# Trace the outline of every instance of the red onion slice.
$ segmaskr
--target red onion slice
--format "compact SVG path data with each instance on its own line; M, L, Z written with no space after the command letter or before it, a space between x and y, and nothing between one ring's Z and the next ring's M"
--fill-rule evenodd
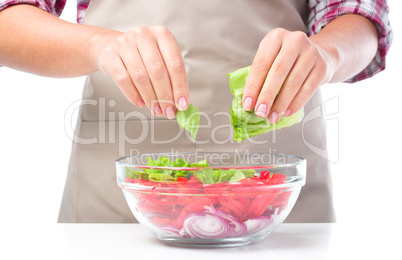
M180 229L174 226L168 225L160 227L160 231L161 230L168 235L177 237L181 237L180 230Z
M221 210L217 209L216 211L220 216L228 221L230 226L232 227L232 235L229 237L241 237L246 235L247 233L247 228L246 224L242 222L236 218Z
M232 232L232 228L228 222L223 218L217 215L213 215L208 212L202 212L198 213L194 213L187 216L183 223L183 227L179 234L186 235L191 238L200 238L204 239L211 238L209 239L224 238L230 236Z
M243 223L236 218L221 210L216 209L212 206L205 206L205 211L189 214L184 220L182 229L172 226L165 226L161 229L171 234L176 236L192 238L211 239L216 239L238 237L264 232L273 222L271 216L264 216L254 219L250 219Z
M247 235L255 234L265 230L267 228L273 223L271 216L261 216L261 217L254 219L250 219L243 223L246 225L247 229Z

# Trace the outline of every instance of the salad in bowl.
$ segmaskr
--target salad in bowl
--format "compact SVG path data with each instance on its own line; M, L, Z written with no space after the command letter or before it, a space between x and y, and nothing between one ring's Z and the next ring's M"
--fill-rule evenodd
M117 184L121 189L131 211L138 221L163 242L175 245L189 247L223 247L244 245L265 238L277 228L285 219L296 202L300 191L305 182L306 160L297 156L281 154L239 152L220 153L199 153L146 154L122 158L116 161L116 168Z

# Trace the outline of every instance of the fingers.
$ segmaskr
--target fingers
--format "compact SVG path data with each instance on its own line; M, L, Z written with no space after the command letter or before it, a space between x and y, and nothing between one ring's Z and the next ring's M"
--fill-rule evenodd
M266 78L269 71L275 59L281 48L281 42L273 40L270 38L264 38L264 40L262 41L254 59L246 82L243 94L243 106L245 110L249 111L255 108L256 102Z
M275 60L268 74L257 100L256 105L256 114L261 117L267 117L270 110L273 105L278 93L280 90L284 81L291 70L296 60L298 55L298 51L293 48L289 48L289 46L284 45ZM277 114L271 112L269 120L274 121L276 120Z
M118 83L119 86L123 93L132 92L137 92L142 98L142 103L146 105L154 114L158 116L162 114L161 108L155 102L151 103L151 100L157 100L157 97L153 89L153 87L139 53L137 49L131 50L133 49L124 48L120 50L120 57L126 68L130 77L132 83L130 87L125 87ZM121 68L118 69L121 70Z
M282 116L289 116L301 109L309 100L314 94L319 87L329 81L330 77L326 64L322 58L316 46L308 45L301 50L299 56L294 65L294 66L284 82L281 90L274 104L271 108L270 114L267 119L272 123L278 122Z
M173 92L173 94L177 109L183 111L187 109L189 104L189 90L186 76L186 72L183 60L179 49L176 41L174 37L166 28L162 27L157 27L158 33L159 36L157 40L158 46L168 72L170 78L170 82Z
M154 92L156 95L156 99L148 100L146 102L154 103L150 106L156 107L160 106L163 113L167 118L174 118L176 111L172 103L173 97L172 89L167 69L165 65L157 44L156 40L153 35L145 32L139 32L137 36L138 44L138 50L140 54L141 58L150 80L152 87L145 88L144 86L140 86L143 88L143 92ZM148 30L146 29L140 29L143 30Z
M282 116L289 116L296 112L304 106L316 91L319 86L327 82L331 73L327 65L328 61L325 60L326 55L311 42L303 32L291 32L281 29L276 29L269 33L261 43L258 50L250 71L243 94L243 108L246 110L254 110L259 117L267 117L271 123L275 123L279 121Z
M290 113L286 116L289 116L298 111L305 105L314 94L318 87L322 85L325 81L323 83L323 79L322 76L325 72L324 70L317 65L313 67L299 91L296 95L292 100L288 106L288 113ZM279 117L276 122L279 121Z
M160 26L154 27L142 27L136 28L120 37L107 48L99 58L100 69L107 75L110 75L130 102L140 107L146 106L157 116L163 115L168 118L174 118L177 112L176 108L183 110L187 109L189 96L185 69L181 54L173 35L165 28Z
M101 70L107 75L111 76L115 82L120 88L125 97L132 103L138 107L142 107L145 105L143 100L140 94L137 90L132 81L130 76L127 71L127 69L117 50L111 48L103 54L103 59L109 61L101 65Z
M279 121L282 116L288 116L292 114L292 112L296 112L299 110L295 110L295 106L289 107L290 104L301 88L313 67L314 63L307 57L300 55L296 61L292 69L286 78L283 84L282 88L277 97L273 105L270 110L268 118L270 122L275 122Z

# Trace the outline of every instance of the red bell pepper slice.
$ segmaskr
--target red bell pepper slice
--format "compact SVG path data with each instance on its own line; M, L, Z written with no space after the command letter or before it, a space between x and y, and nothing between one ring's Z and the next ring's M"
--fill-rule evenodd
M267 193L269 194L259 195L255 196L250 205L242 216L240 220L245 221L249 219L254 219L260 217L265 211L272 202L276 196L278 194L276 193L271 194Z
M223 207L223 210L233 216L239 219L240 219L243 214L247 209L248 204L244 203L245 201L246 200L240 201L232 197L228 199L222 199L221 198L220 203ZM246 199L248 203L250 202L248 201L250 200Z
M262 179L269 179L270 177L270 172L268 171L264 171L260 172L259 178Z
M178 177L177 180L179 182L187 182L188 181L187 178L183 177Z

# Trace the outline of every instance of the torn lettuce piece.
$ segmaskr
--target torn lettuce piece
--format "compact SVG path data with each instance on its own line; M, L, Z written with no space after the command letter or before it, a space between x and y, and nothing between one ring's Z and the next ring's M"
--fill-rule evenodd
M254 177L255 171L251 169L249 170L244 170L230 169L226 170L222 169L203 169L193 172L194 176L204 184L222 183L231 182L238 182L243 179L247 178L251 178Z
M150 174L149 175L149 179L150 181L159 182L171 182L176 181L177 178L174 177L169 174L165 173L159 174L161 173L152 173Z
M193 175L204 184L208 184L232 182L237 182L246 178L253 178L256 173L254 169L218 169L204 168L209 166L209 165L206 159L194 163L190 163L180 158L173 161L166 156L161 156L156 161L147 156L147 166L156 167L165 167L198 168L194 170L189 169L183 170L155 169L156 168L146 169L142 171L136 170L130 167L125 168L126 177L136 179L142 179L157 182L172 182L177 181L179 177L183 177L189 180Z
M137 179L143 179L152 181L157 182L169 182L176 181L180 177L184 177L188 180L193 174L193 172L188 170L180 170L158 169L153 168L149 169L144 169L143 173L142 171L137 171L129 167L126 167L126 177ZM146 166L159 167L181 167L179 168L196 167L198 168L203 167L207 167L209 166L206 160L201 161L194 163L190 165L189 161L185 161L181 158L177 158L176 160L172 161L166 156L162 156L155 160L151 159L150 157L146 157L147 161Z
M199 180L204 184L208 184L219 183L228 182L236 171L237 170L233 170L213 169L204 169L202 170L196 171L193 173L195 177Z
M231 121L234 131L234 141L240 142L244 140L270 131L288 127L300 122L303 118L304 114L304 110L303 108L289 117L282 117L276 124L272 124L265 118L261 118L256 115L253 110L249 111L244 110L242 104L242 97L244 88L251 66L250 66L236 70L229 74L228 73L231 92L234 96L231 107Z
M178 111L176 118L178 123L180 127L186 129L190 134L193 141L195 141L199 126L200 117L198 108L194 107L191 103L187 109L188 110L182 111Z
M232 176L229 181L229 182L233 183L231 182L239 182L241 180L246 178L246 177L242 171L238 170L232 175Z
M198 162L192 163L191 162L190 167L209 167L209 165L206 159L203 160Z
M143 172L136 170L133 169L129 167L126 167L125 169L126 177L137 179L141 179L148 180L149 178L149 173Z
M169 160L167 156L163 156L155 160L153 160L149 157L145 158L147 159L147 166L151 166L168 167L173 167L173 162ZM149 174L156 174L154 173L160 174L164 173L167 174L171 174L172 172L172 170L159 169L154 169L150 168L152 169L144 169L145 172Z

